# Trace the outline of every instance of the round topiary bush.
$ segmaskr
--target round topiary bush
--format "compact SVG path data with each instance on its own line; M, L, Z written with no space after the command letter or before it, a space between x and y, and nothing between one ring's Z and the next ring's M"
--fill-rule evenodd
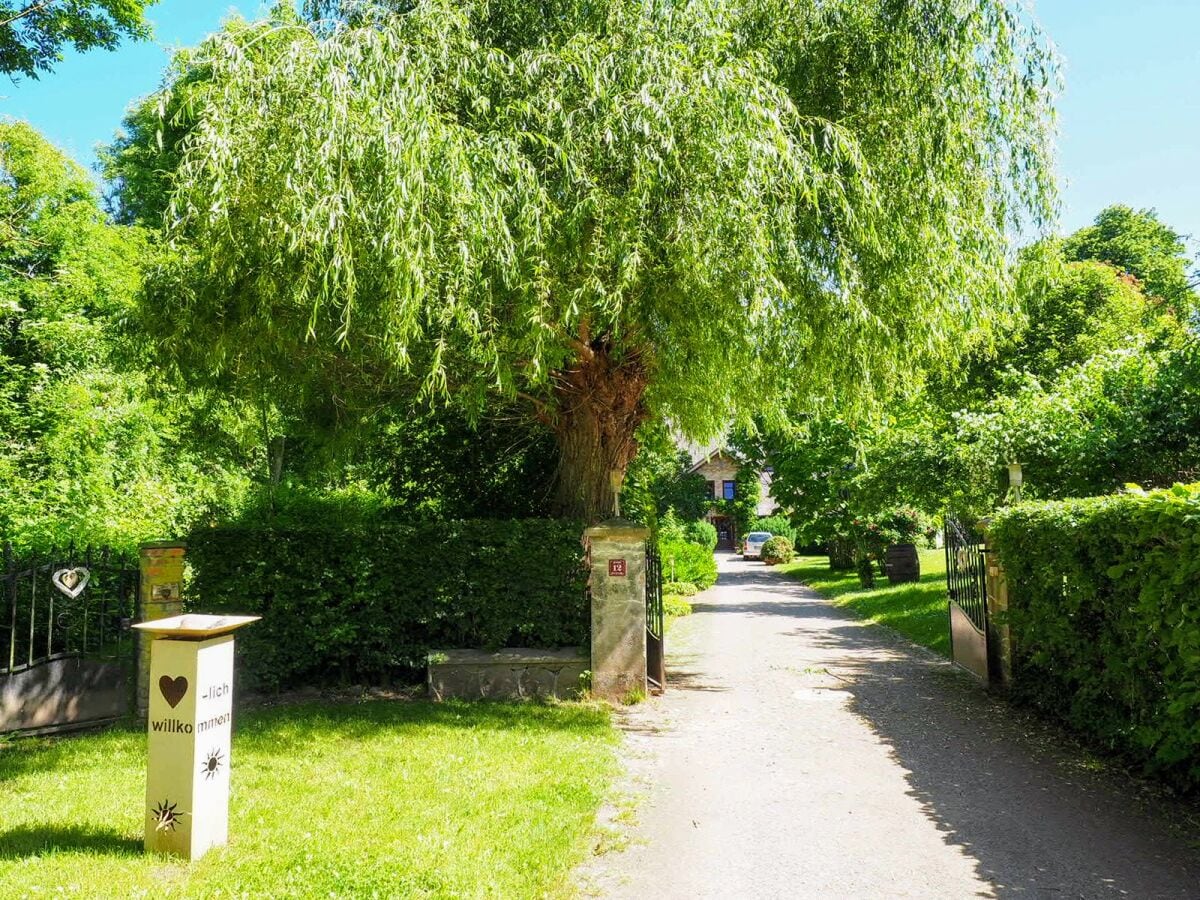
M761 553L764 563L771 565L790 562L794 556L794 548L792 543L788 538L780 535L771 538L763 545Z

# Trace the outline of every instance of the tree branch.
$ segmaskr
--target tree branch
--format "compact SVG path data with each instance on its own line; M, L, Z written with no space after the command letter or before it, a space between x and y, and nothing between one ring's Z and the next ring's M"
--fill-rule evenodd
M7 26L18 20L41 10L51 5L56 0L43 0L43 2L32 4L21 10L2 22L0 22L0 27Z

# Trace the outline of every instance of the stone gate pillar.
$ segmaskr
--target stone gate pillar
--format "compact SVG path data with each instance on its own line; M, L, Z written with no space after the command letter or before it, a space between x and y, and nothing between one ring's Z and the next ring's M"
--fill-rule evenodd
M182 542L154 542L141 545L139 552L140 583L137 614L137 621L142 622L183 614L182 592L185 546ZM137 714L144 719L148 710L151 647L155 635L139 632L137 663Z
M602 699L621 700L633 695L644 696L647 689L646 637L646 542L650 535L649 530L619 517L589 528L585 532L590 545L591 629L592 692Z

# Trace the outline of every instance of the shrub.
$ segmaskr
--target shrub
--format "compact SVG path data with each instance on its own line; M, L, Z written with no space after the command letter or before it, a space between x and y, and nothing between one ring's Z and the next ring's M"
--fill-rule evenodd
M686 539L691 542L703 547L710 553L714 551L718 542L718 536L716 528L710 522L703 520L697 520L688 524L685 530Z
M912 506L901 506L888 509L874 517L880 528L881 535L886 545L909 543L916 543L929 526L928 519Z
M768 517L758 518L751 522L749 531L759 531L768 532L775 536L782 536L788 539L794 546L797 538L797 531L786 516L776 514Z
M709 588L716 582L717 574L716 561L711 551L689 541L661 541L659 547L664 576L673 581L689 582L701 589Z
M428 650L438 648L552 647L587 643L589 626L580 524L553 520L476 520L402 524L394 514L384 511L343 521L320 515L304 523L290 517L285 527L262 525L201 529L190 536L188 555L193 571L192 592L197 610L255 613L264 619L238 635L239 670L255 689L276 689L335 682L378 682L422 668Z
M1200 581L1200 485L1079 500L1022 504L1001 513L991 527L991 540L1001 557L1009 583L1010 610L1007 615L1014 641L1014 691L1110 749L1122 753L1184 788L1200 788L1200 604L1195 603Z
M657 521L657 535L659 542L682 542L688 539L686 526L678 517L673 508L668 508L664 514Z
M790 562L794 555L794 549L791 540L781 535L776 535L765 542L762 548L762 559L766 564L771 565Z
M684 597L689 597L699 593L701 589L697 585L690 582L670 581L663 584L663 593Z
M665 616L673 618L689 615L693 612L691 604L680 596L672 594L666 594L663 599Z

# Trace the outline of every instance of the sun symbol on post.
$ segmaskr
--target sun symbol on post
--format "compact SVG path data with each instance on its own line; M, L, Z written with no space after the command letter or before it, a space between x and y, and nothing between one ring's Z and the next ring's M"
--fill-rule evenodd
M174 831L184 813L176 812L177 803L170 803L168 799L157 804L152 814L157 820L156 831Z
M201 765L200 770L205 775L205 779L208 780L215 778L224 762L223 753L219 748L213 748L209 753Z

